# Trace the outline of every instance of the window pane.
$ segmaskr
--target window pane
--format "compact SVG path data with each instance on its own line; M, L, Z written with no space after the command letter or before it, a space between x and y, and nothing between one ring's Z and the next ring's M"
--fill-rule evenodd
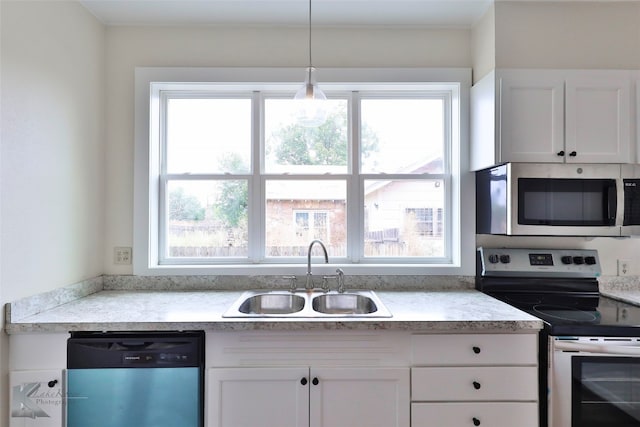
M363 173L443 173L444 141L444 103L442 99L362 99L361 104L361 165Z
M365 180L365 232L364 251L366 257L444 257L443 213L444 199L444 184L442 180Z
M319 127L304 127L297 122L296 111L299 102L289 99L266 99L265 104L265 168L267 173L303 173L307 174L346 173L348 162L348 136L347 99L331 99L323 102L328 110L327 121Z
M167 244L169 257L246 257L248 253L248 222L247 215L248 195L248 185L246 180L217 180L213 181L169 181L167 191L168 196L167 219Z
M169 99L167 103L167 173L246 173L250 171L251 140L251 99Z
M346 256L346 182L341 180L270 180L266 182L266 255L272 257L287 256L306 256L309 243L315 239L321 239L327 248L329 256Z

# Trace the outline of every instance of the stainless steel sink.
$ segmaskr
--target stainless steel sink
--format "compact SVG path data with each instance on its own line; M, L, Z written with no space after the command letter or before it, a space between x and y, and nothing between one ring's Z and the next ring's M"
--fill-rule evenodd
M315 296L312 301L312 306L313 310L320 313L329 314L355 315L356 314L371 314L378 310L376 303L369 297L364 295L349 293L328 294Z
M238 308L239 312L244 314L263 315L279 315L296 313L301 311L305 305L305 298L298 295L287 293L267 293L250 296L243 301Z
M340 318L365 317L393 317L373 291L357 291L342 293L317 291L300 291L296 293L285 291L248 291L242 294L222 316L226 318Z

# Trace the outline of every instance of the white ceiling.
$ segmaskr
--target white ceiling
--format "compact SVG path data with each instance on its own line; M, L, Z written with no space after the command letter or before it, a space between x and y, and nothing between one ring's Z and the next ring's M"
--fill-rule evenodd
M242 24L265 25L308 25L308 1L304 0L77 0L106 25L233 25ZM470 28L483 14L494 0L312 0L312 21L314 25L383 26L412 26L455 27Z

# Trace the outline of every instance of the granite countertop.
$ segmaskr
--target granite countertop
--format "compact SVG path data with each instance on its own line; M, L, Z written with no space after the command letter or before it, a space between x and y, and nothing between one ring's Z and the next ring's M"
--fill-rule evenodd
M613 289L610 289L601 291L602 295L616 299L625 302L635 305L640 305L640 290Z
M610 277L602 278L599 281L599 288L601 295L609 297L632 304L640 306L640 279L636 276L614 276Z
M376 291L377 295L392 314L391 318L226 318L221 316L240 296L242 291L202 290L198 291L142 290L100 290L27 315L21 315L16 304L15 310L8 304L6 330L10 333L127 330L185 330L192 329L242 331L247 330L315 330L338 329L396 329L422 331L474 331L491 330L520 331L525 330L536 331L542 328L542 322L536 318L475 290L393 291Z

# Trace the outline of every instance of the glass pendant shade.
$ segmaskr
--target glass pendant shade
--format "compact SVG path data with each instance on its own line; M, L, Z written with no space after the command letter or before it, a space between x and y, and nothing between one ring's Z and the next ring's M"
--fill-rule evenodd
M294 99L297 103L297 120L299 124L305 127L317 127L326 122L328 113L326 103L327 97L318 87L316 81L316 70L312 67L308 67L306 71L305 82L295 94Z

